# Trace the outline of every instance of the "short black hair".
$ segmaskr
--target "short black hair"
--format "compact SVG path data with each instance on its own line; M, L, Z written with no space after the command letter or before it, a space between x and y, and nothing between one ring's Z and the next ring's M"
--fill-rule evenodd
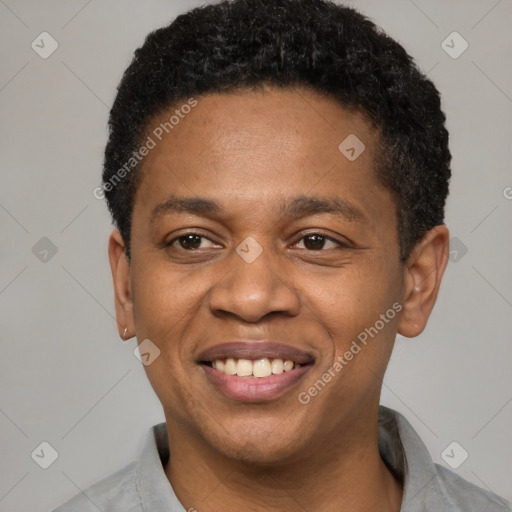
M365 114L379 130L380 146L376 172L381 183L394 194L397 211L401 261L405 260L416 243L432 228L443 223L445 202L448 194L451 155L448 146L448 135L437 89L419 69L401 45L392 39L367 18L353 9L324 0L225 0L217 3L196 8L177 17L174 22L149 34L123 75L109 118L109 137L105 152L102 186L114 221L126 244L126 254L130 257L130 234L133 205L138 183L139 159L134 158L148 134L149 123L166 109L202 94L231 92L268 86L286 88L305 87L332 98L344 106Z

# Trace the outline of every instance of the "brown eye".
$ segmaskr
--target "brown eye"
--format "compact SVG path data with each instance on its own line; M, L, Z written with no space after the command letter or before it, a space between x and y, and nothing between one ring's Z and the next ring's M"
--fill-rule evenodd
M188 235L180 236L177 240L183 249L192 250L198 249L201 245L202 238L200 235L192 234L186 234Z
M298 242L299 248L314 251L319 251L325 249L330 249L338 247L342 245L341 243L324 235L317 233L312 233L302 237L300 241Z
M189 251L211 247L215 244L211 240L204 236L196 233L187 233L187 234L179 236L170 241L167 245L173 247L177 249L183 249Z
M325 237L316 234L312 234L305 237L304 238L304 244L307 250L316 250L321 249L324 247L325 243Z

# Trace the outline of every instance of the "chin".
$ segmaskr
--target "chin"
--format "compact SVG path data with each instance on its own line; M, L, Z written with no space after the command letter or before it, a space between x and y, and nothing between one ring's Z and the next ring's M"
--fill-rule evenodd
M265 467L283 464L294 460L303 449L303 445L308 444L303 437L304 429L299 426L292 427L288 425L284 428L283 419L277 421L267 422L255 420L247 420L240 422L233 422L229 424L217 425L216 431L213 435L205 433L205 437L218 452L225 457L247 465Z
M297 456L297 446L285 446L273 444L271 446L247 441L245 443L235 447L234 445L220 447L216 447L222 454L225 457L255 469L259 468L263 469L273 466L278 466L292 461Z

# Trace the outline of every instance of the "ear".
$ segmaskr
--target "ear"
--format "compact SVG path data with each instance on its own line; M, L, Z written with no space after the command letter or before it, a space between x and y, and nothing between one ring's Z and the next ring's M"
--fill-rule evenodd
M133 305L131 287L130 265L125 251L126 247L122 237L119 231L115 229L110 236L108 251L113 280L115 299L116 316L119 334L123 340L127 340L135 335L135 327L133 313Z
M445 224L435 227L428 232L416 246L407 260L405 270L403 305L403 310L398 327L398 333L406 337L415 337L423 331L436 301L441 282L449 257L449 232Z

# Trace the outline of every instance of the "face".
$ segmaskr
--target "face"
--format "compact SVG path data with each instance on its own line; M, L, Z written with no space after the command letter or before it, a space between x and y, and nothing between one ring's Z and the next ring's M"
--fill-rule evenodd
M197 106L160 140L145 158L133 212L131 261L127 263L119 234L112 235L111 248L119 324L129 326L140 342L149 338L161 353L145 370L163 406L170 434L207 446L228 457L264 464L292 461L318 449L326 439L367 428L365 421L377 409L381 384L397 331L409 307L405 303L415 294L413 268L400 263L396 207L390 192L379 184L374 173L378 135L362 115L346 110L334 101L307 90L269 90L197 97ZM337 147L352 133L366 146L356 159L357 152ZM154 121L155 128L171 116L176 107Z

